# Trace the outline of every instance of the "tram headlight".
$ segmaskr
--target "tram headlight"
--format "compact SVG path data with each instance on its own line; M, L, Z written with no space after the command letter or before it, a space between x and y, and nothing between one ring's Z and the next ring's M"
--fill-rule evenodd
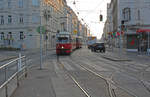
M62 48L63 49L64 49L63 45Z

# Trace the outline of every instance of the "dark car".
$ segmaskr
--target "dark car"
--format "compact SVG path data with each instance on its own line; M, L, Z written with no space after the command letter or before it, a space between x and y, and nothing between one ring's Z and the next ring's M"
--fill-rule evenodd
M91 48L92 53L93 52L97 52L97 51L101 52L105 52L105 44L103 43L96 43L92 45Z

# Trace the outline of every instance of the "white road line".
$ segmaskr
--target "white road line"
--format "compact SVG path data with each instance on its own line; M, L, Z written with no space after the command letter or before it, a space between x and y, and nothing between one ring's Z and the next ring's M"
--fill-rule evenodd
M52 61L52 62L54 65L55 70L59 70L59 69L58 65L56 61Z
M75 70L73 67L66 62L63 61L61 62L67 70Z
M109 70L97 65L93 64L94 63L84 62L86 64L94 68L99 71L109 71Z
M83 68L78 64L73 61L72 62L75 66L81 70L86 70Z
M150 68L147 68L146 71L149 72L150 72Z
M130 65L131 64L144 67L147 67L148 65L135 62L125 62Z

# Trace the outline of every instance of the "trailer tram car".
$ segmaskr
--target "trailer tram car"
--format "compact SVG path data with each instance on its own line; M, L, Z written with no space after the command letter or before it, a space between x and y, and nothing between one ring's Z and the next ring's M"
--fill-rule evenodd
M76 39L76 47L77 49L82 48L82 37L78 36Z

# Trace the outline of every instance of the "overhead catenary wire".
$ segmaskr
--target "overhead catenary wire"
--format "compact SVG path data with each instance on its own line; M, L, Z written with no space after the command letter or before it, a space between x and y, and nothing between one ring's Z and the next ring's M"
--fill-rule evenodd
M84 18L88 17L89 15L96 11L97 8L102 4L104 4L102 3L106 1L104 0L102 0L95 8L88 13L87 14Z
M87 12L84 18L88 17L88 16L98 10L95 10L102 4L104 4L102 3L106 1L105 0L101 0L100 4L99 2L98 4L94 9L90 10L82 10L82 11L86 11ZM76 5L76 2L74 5L76 10L73 11L78 12L79 12L80 14L81 10L78 9ZM79 1L79 3L80 3L80 2Z

